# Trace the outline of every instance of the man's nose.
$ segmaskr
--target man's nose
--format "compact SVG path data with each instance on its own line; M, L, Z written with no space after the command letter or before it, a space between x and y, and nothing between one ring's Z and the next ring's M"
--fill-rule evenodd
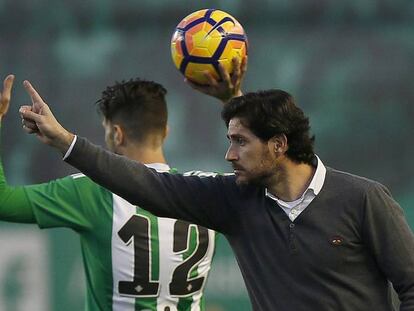
M237 160L238 158L237 152L231 147L233 146L230 146L227 151L225 155L225 159L228 161L232 162Z

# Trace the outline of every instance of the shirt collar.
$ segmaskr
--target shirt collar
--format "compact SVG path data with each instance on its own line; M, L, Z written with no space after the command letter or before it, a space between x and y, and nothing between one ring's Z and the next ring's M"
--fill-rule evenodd
M318 195L323 186L326 174L326 168L320 159L316 154L315 156L317 160L317 165L316 170L308 188L305 192L309 189L313 191L315 195Z
M168 164L162 163L149 163L144 165L150 168L157 170L155 171L162 173L171 171L170 170L170 168Z
M317 162L316 169L311 181L308 187L297 201L303 200L304 195L309 191L313 191L314 195L318 195L321 190L324 183L325 178L326 174L326 168L320 159L317 155L315 155ZM265 196L269 197L279 202L279 201L282 201L276 197L269 192L268 191L266 187L265 190Z

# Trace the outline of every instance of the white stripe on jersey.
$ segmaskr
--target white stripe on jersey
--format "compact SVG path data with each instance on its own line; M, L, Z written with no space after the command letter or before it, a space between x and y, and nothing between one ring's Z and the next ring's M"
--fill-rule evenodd
M159 258L160 262L159 272L160 282L160 294L157 300L157 311L164 311L166 307L169 307L171 311L176 311L177 309L178 298L174 298L169 295L169 284L171 280L171 276L174 270L182 261L182 256L179 254L174 254L173 249L174 225L176 220L165 218L158 218L159 242L160 254Z
M87 177L82 173L76 173L71 175L70 176L74 179L80 178L83 177Z
M207 177L226 176L231 176L235 174L233 173L225 173L209 172L194 170L192 171L188 171L184 173L183 172L183 176L190 176Z
M113 311L135 311L135 298L120 296L118 289L118 285L120 281L133 281L134 263L134 243L127 245L122 241L118 235L119 231L125 224L136 212L136 207L126 201L118 196L113 195L113 213L112 244L112 261L113 283Z
M215 250L215 231L211 230L208 230L209 240L209 247L205 257L203 258L198 267L198 275L202 275L207 276L210 270ZM193 295L194 302L192 304L191 310L194 311L200 311L199 305L197 302L201 299L205 286L207 283L207 279L205 279L205 281L201 290Z

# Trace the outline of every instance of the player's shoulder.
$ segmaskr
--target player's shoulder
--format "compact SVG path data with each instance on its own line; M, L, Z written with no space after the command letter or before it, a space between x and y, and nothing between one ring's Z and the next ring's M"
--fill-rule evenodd
M101 186L97 184L93 181L87 176L82 173L75 173L75 174L68 175L66 179L71 182L78 188L84 190L90 190L88 191L95 189L95 190L102 189L106 189Z
M84 204L85 206L89 206L97 211L104 206L109 206L108 203L112 202L113 198L113 193L104 187L96 183L91 179L87 176L81 173L76 173L66 177L68 190L69 188L75 193L77 193L80 199Z

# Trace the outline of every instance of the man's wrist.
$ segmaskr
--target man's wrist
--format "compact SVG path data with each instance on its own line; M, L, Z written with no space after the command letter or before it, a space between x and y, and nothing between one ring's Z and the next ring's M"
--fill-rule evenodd
M63 157L64 162L70 155L72 151L77 140L77 136L75 134L73 138L73 139L69 147Z
M65 130L62 134L61 133L56 141L55 146L55 147L62 152L63 155L65 155L69 149L75 137L75 135Z
M242 96L243 94L241 90L238 90L238 92L231 96L226 98L221 99L222 104L225 105L230 102L230 100L236 97Z

